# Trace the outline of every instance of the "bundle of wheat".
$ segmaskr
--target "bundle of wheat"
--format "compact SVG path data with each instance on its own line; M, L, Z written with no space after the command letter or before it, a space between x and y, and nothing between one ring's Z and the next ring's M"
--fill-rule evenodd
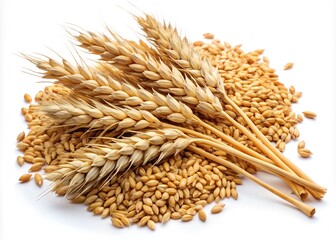
M159 22L151 15L135 18L145 33L150 45L142 41L138 43L125 39L110 30L110 36L91 32L77 31L71 35L89 52L100 55L101 59L93 65L74 65L64 58L60 62L48 57L39 58L25 55L41 72L42 77L55 80L53 85L38 93L35 98L37 103L22 111L31 129L27 136L22 132L18 137L18 147L25 155L17 159L20 166L26 162L33 163L32 172L44 169L46 179L52 182L50 190L62 195L66 195L74 201L89 204L89 210L104 217L111 216L112 224L117 227L129 226L130 221L154 229L156 222L166 222L171 218L189 222L198 211L200 220L205 221L206 216L202 209L205 204L231 196L237 198L237 192L227 182L236 179L237 174L245 176L293 205L309 216L315 213L314 208L283 193L252 175L255 171L260 170L281 177L302 201L310 194L317 199L321 199L327 190L315 183L270 143L270 129L281 121L283 126L277 133L282 142L277 145L282 151L296 130L291 126L293 114L286 118L280 113L272 112L259 101L253 105L256 113L251 115L252 108L246 110L244 94L250 96L235 75L247 79L241 72L254 73L249 65L231 69L222 60L221 53L215 54L203 43L192 44L185 38L181 38L175 28ZM193 169L185 168L172 172L165 164L179 157L179 167L192 162L196 164ZM263 83L263 88L253 89L261 94L265 102L273 100L267 85ZM212 210L212 214L221 212L224 205L218 203ZM42 175L35 174L34 178L38 186L42 185ZM20 181L28 182L31 174L21 176ZM217 50L225 48L217 41L213 41ZM260 116L267 118L267 123L260 121ZM183 163L181 156L187 156L187 162ZM31 102L30 96L25 95L26 102ZM206 162L201 166L196 158ZM209 168L206 159L213 162ZM276 118L272 125L271 117ZM192 200L187 199L192 193Z

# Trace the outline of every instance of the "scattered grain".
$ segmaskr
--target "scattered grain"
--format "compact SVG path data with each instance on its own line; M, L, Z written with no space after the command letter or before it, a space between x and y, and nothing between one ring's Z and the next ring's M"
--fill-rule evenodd
M220 213L223 209L225 205L222 203L218 203L211 209L211 213L213 214L217 214Z
M313 119L316 118L317 115L315 115L317 114L311 111L305 111L304 110L303 115L307 118Z
M22 156L18 156L17 158L17 162L19 166L22 166L24 163L24 158Z
M25 102L30 103L32 102L32 99L30 95L26 93L25 95L24 93L24 98Z
M284 70L288 70L292 68L293 68L294 64L295 63L287 63L286 65L285 63Z
M214 34L210 33L204 33L203 35L205 39L213 39L214 38Z
M301 157L306 158L310 157L313 153L309 150L304 148L300 148L302 149L298 149L298 152Z
M34 177L35 183L40 187L42 185L43 181L43 179L41 175L37 173L34 175Z
M305 141L300 141L298 144L298 148L297 146L298 150L305 148Z
M20 182L25 183L23 182L28 182L31 178L32 174L23 174L19 179Z
M201 209L202 210L198 211L198 215L199 219L203 222L205 222L207 218L206 213Z

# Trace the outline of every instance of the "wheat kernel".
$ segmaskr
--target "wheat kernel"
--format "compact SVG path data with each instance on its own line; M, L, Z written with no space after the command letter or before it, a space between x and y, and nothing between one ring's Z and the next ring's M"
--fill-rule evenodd
M316 118L317 115L313 112L309 111L305 111L304 110L303 115L307 118L313 119Z
M25 183L23 182L28 182L31 178L32 174L23 174L19 179L20 182Z
M220 213L223 209L225 205L222 203L218 203L211 209L211 213L214 214Z
M31 103L32 101L32 99L30 95L26 93L25 95L24 93L24 99L26 103Z
M198 211L198 215L199 219L203 222L205 222L207 218L206 213L201 209L202 210Z
M41 175L37 173L34 175L34 177L35 183L40 187L42 185L43 181L43 179Z
M214 34L210 33L204 33L203 35L205 39L213 39L214 38Z
M309 150L304 148L302 148L298 150L298 152L301 157L306 158L310 157L312 154L313 153Z

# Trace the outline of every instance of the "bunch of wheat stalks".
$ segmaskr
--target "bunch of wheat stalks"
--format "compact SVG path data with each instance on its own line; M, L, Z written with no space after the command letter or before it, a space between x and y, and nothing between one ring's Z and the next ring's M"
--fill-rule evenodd
M34 143L36 147L31 147L23 140L24 136L19 137L19 149L25 152L24 160L33 163L34 170L39 169L47 162L45 178L52 181L51 190L61 195L66 195L74 201L91 204L98 214L104 213L104 207L113 205L115 211L105 211L113 217L112 223L116 226L128 225L126 220L118 214L116 204L124 204L124 195L118 196L123 190L118 187L112 188L120 176L128 176L128 181L135 173L144 172L141 181L147 186L146 190L153 192L155 201L166 192L171 195L188 196L182 191L186 183L182 184L182 177L168 177L165 186L161 186L154 177L146 176L146 172L159 174L160 169L170 170L162 164L168 162L181 168L183 159L187 158L194 164L198 164L194 172L204 168L207 162L213 162L209 169L217 168L213 171L224 179L231 174L230 180L237 179L237 174L248 178L290 203L309 216L313 216L315 212L314 208L281 192L253 175L256 169L280 177L302 201L310 194L317 199L322 199L327 189L316 184L270 143L245 113L227 94L221 74L212 65L209 59L201 56L197 48L186 39L181 37L176 29L168 24L161 23L149 15L135 17L150 44L143 41L136 42L125 39L109 29L109 35L95 33L72 29L72 36L79 42L81 47L93 54L99 55L101 59L92 65L85 63L75 65L64 59L59 62L51 58L24 56L41 70L42 77L55 80L54 85L36 96L38 103L24 112L31 129L29 143ZM243 144L228 134L219 130L223 125L232 126L245 136L251 144ZM134 190L127 200L128 206L141 196L146 195L146 191L139 191L137 184L121 182L121 187ZM105 189L101 196L115 196L114 203L106 204L96 200L97 192ZM144 207L145 213L137 218L141 225L147 223L149 227L153 226L152 220L144 215L152 210ZM195 202L199 201L204 187L194 183ZM174 210L176 198L167 196L167 200ZM208 177L210 182L221 184L221 179ZM163 212L159 221L164 222L167 217ZM51 146L58 140L61 148ZM44 154L33 153L42 149ZM23 182L31 176L23 176ZM218 189L217 197L222 192ZM36 180L42 181L39 175ZM191 185L193 179L188 179ZM240 121L234 120L238 116ZM113 190L113 194L106 193Z

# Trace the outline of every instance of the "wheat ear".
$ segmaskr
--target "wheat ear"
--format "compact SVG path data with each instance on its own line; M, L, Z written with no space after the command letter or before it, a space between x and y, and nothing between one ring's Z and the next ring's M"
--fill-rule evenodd
M78 196L86 192L94 186L102 187L118 173L126 170L130 168L145 164L153 160L157 163L170 156L178 153L190 144L190 140L181 131L173 129L163 129L159 130L151 130L137 133L129 137L121 139L111 139L111 143L97 144L94 141L87 146L72 153L60 156L60 161L58 169L46 175L46 179L54 182L52 190L70 195L74 194Z
M116 132L125 129L139 130L144 128L157 126L161 123L157 118L147 111L130 108L123 108L115 106L112 104L107 105L93 100L90 100L91 104L79 98L75 98L70 96L66 98L60 98L56 94L52 101L41 101L40 105L38 105L36 111L39 111L49 116L50 125L62 125L72 127L91 129L95 129L112 130Z

